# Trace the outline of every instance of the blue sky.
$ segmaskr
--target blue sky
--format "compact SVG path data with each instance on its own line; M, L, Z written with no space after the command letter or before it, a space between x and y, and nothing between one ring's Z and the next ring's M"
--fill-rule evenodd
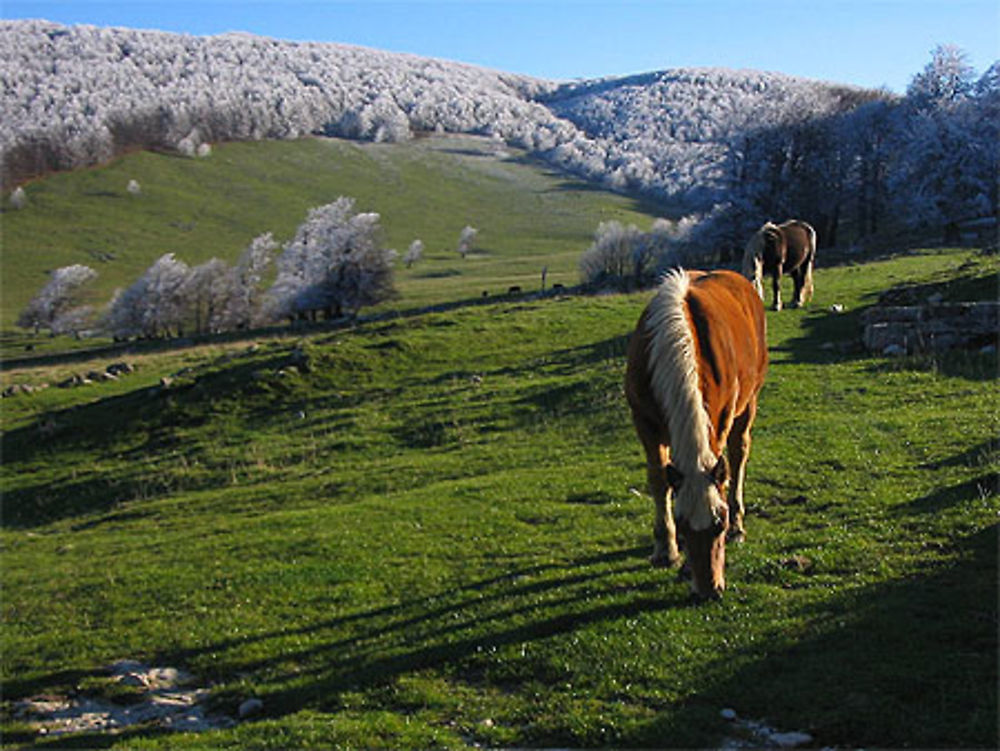
M912 76L926 65L936 44L951 43L964 50L978 73L1000 57L1000 0L617 0L364 0L112 0L0 0L2 18L43 18L60 22L157 29L203 35L239 30L282 39L341 42L473 63L505 71L558 79L587 78L645 72L683 66L712 66L777 71L810 78L874 87L883 86L902 94Z

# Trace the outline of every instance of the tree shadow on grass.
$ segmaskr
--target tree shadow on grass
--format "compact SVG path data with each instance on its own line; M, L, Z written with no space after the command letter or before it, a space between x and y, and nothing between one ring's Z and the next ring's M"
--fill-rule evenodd
M300 628L278 629L240 638L221 640L196 648L162 653L149 659L150 664L191 667L203 679L225 684L236 676L254 676L265 708L264 718L277 718L309 708L332 712L342 708L347 693L392 689L401 677L429 669L459 674L463 682L484 680L481 659L507 647L533 643L584 628L598 622L633 617L642 613L692 605L686 587L672 584L672 578L650 570L643 546L584 556L572 560L516 567L495 576L437 589L432 595L336 616ZM65 692L94 671L65 671L8 683L4 690L8 698ZM213 709L234 716L246 687L218 690ZM545 663L525 665L525 680L547 680Z
M993 747L997 736L997 524L959 541L957 562L884 585L848 588L833 598L799 600L800 639L792 633L745 646L711 664L697 693L683 702L661 705L654 719L624 727L614 743L620 747L683 747L716 743L728 728L718 709L732 706L741 717L762 720L777 728L810 732L818 745L900 747ZM246 695L245 683L226 688L236 675L253 676L256 695L264 701L263 719L277 719L307 709L336 713L361 691L378 703L378 711L407 712L406 699L395 696L399 680L429 670L462 684L518 692L527 684L553 684L569 679L547 660L532 661L532 646L594 625L692 605L683 586L668 583L662 573L649 572L645 546L583 556L572 560L515 567L491 577L435 589L431 595L339 615L300 628L280 629L156 655L154 664L182 666L220 684L214 710L231 714ZM72 683L87 673L65 671L5 685L8 698L34 694ZM574 738L554 728L543 739L531 735L530 723L523 727L517 743L573 744ZM142 738L157 731L149 729L135 733Z
M782 729L810 732L817 746L951 748L997 747L997 547L999 526L994 525L960 541L958 563L891 583L849 592L835 599L802 609L810 636L795 640L790 634L785 647L767 643L752 652L725 657L741 665L706 687L699 700L715 707L733 707L742 717L765 721ZM667 714L627 739L625 745L640 745L671 736L683 719L683 712Z

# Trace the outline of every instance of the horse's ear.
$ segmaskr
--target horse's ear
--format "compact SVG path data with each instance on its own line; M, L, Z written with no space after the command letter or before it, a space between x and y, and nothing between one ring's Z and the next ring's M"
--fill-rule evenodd
M716 464L709 474L711 480L720 486L725 485L729 478L729 466L725 454L721 454Z
M665 469L667 482L670 488L675 490L679 488L684 478L683 473L678 470L672 463L668 463Z

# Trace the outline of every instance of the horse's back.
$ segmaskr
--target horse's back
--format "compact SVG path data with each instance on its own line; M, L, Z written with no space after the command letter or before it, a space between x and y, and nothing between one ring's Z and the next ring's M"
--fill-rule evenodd
M687 298L689 312L694 327L701 366L699 370L704 394L711 411L720 413L735 403L737 414L741 412L762 386L768 363L766 336L766 318L762 301L753 286L742 276L731 271L720 270L709 272L691 272L691 283Z
M694 309L699 309L707 324L704 331L698 330L699 336L706 336L710 341L718 339L719 346L732 346L737 348L736 356L762 366L766 365L767 354L766 339L766 318L762 301L751 283L741 275L724 269L708 272L690 271L691 283L688 293L688 304L696 329L701 329Z
M780 225L780 229L784 237L786 250L786 266L796 267L805 261L809 260L811 255L815 252L816 234L812 226L805 221L794 219Z

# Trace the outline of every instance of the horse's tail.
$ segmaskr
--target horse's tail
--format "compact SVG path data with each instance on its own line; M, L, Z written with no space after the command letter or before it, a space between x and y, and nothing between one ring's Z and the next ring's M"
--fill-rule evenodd
M762 280L763 274L764 230L766 225L752 235L746 245L743 258L742 274L750 280L758 294L763 301L764 295Z
M804 226L807 230L809 246L807 250L802 298L802 302L807 302L812 298L814 290L813 274L817 245L817 235L815 230L810 224L803 222Z

